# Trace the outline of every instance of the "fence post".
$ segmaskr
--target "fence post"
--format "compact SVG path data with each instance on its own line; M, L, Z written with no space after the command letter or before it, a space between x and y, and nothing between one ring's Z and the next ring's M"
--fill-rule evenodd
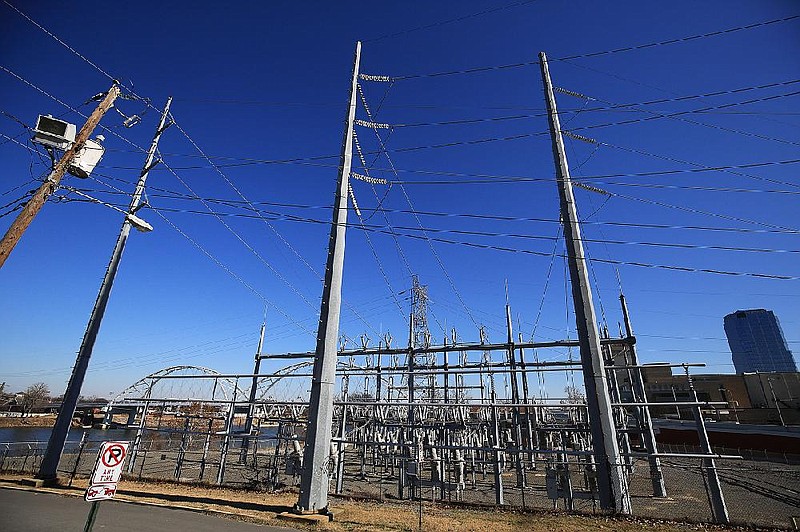
M220 455L220 463L216 483L218 485L222 485L224 480L224 476L226 465L227 457L230 441L230 437L233 426L236 400L234 395L234 397L230 404L226 420L225 429Z
M145 401L137 432L135 437L127 466L127 469L129 473L134 471L135 464L141 443L142 436L146 420L147 413L149 409L149 401Z
M183 462L186 450L186 442L189 429L190 423L191 418L187 415L184 425L184 430L181 439L181 441L176 461L176 466L174 475L176 480L180 480L182 469Z
M71 472L69 481L68 486L72 487L73 480L77 472L82 454L83 451L86 444L87 436L87 431L84 431L81 438L79 445L78 452L76 459L75 464Z
M4 468L5 461L9 452L10 446L9 442L5 444L5 449L3 453L2 459L0 459L0 471L6 470Z

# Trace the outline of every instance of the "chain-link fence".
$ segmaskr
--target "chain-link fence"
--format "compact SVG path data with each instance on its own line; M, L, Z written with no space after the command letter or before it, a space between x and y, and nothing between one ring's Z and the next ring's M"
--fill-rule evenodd
M335 442L329 466L330 493L358 498L404 500L414 504L425 501L423 512L438 504L500 505L523 509L556 509L590 513L599 512L596 472L588 453L544 454L522 450L519 455L495 449L438 449L425 445L420 448L366 442L339 445ZM302 468L299 438L292 430L271 428L258 436L229 435L181 430L144 431L139 442L133 441L125 469L127 478L196 482L270 491L293 489L298 485ZM800 455L715 449L721 455L740 455L743 459L717 459L714 463L731 522L751 525L789 527L792 517L800 515ZM660 462L667 497L654 497L651 472L647 458L635 458L623 465L634 516L704 522L713 521L707 478L708 464L701 458L666 456ZM59 467L60 475L71 479L89 475L102 441L94 438L103 434L91 430L92 438L67 442ZM47 442L0 443L0 471L36 474ZM661 449L662 454L693 454L699 449L681 445Z

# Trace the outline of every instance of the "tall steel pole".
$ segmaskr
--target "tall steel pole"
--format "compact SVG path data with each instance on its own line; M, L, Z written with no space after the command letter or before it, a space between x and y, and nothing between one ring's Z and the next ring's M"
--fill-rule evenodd
M623 468L623 462L619 450L596 318L576 207L554 94L545 53L541 52L539 57L545 92L560 201L561 218L564 228L576 321L592 439L597 470L600 505L603 510L627 514L631 512L630 500Z
M89 117L77 135L74 143L64 154L43 183L36 191L9 228L0 242L0 268L2 266L20 239L51 194L57 189L59 183L77 154L84 146L89 137L105 113L109 110L120 93L120 88L115 82L95 110Z
M341 155L322 298L310 398L309 421L306 435L300 493L295 509L304 512L327 512L329 479L328 474L333 412L333 404L340 315L349 179L352 162L353 128L355 118L361 43L357 42L356 46L349 102Z
M124 249L131 227L129 216L134 214L139 207L149 172L152 167L157 147L162 133L168 127L167 118L172 98L170 96L167 101L141 173L102 283L86 329L84 337L65 393L63 402L48 442L48 446L37 474L38 479L49 481L57 478L57 468L65 443L96 339Z

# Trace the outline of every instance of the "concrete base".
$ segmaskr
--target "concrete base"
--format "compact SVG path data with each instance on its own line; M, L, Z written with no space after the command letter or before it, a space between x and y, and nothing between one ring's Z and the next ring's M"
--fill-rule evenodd
M19 481L21 485L36 487L36 488L49 487L56 487L60 485L58 477L50 479L26 478Z
M296 513L293 511L279 513L276 517L279 519L301 524L312 525L318 525L326 522L333 521L333 513L322 514L318 513Z

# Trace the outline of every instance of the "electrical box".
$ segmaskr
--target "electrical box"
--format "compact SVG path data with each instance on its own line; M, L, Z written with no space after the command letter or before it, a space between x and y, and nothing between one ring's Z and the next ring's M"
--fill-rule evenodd
M80 178L88 178L92 171L99 162L104 154L104 147L100 144L105 138L99 134L95 140L87 139L83 147L78 152L73 159L68 169L69 173Z
M62 150L67 150L74 143L77 131L75 125L52 117L51 115L39 115L34 132L33 141L46 146Z

